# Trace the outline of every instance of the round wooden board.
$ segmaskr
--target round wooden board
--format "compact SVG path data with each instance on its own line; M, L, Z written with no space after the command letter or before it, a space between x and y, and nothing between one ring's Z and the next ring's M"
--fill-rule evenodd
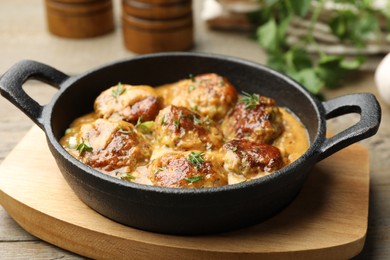
M0 203L12 217L28 232L50 243L87 257L103 259L143 259L147 258L170 259L180 258L193 259L201 258L246 259L256 258L269 259L321 259L350 258L356 255L362 250L366 236L368 216L369 174L368 151L363 146L356 144L339 152L319 163L312 171L302 191L290 206L274 217L264 222L251 227L230 232L203 236L175 236L148 232L121 225L102 216L88 207L79 200L64 180L48 149L43 132L37 127L33 127L25 137L9 155L0 166Z

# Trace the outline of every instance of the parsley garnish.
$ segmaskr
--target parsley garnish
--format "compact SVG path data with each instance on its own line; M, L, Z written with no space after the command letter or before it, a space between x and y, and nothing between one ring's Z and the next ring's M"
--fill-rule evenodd
M279 71L287 74L299 82L314 94L319 94L323 87L331 88L340 85L345 78L347 73L358 69L364 63L364 59L361 55L354 58L343 55L336 55L328 54L318 43L318 37L314 34L318 24L323 23L331 35L339 39L341 43L347 43L358 50L362 49L372 40L379 42L382 36L380 26L381 20L385 20L388 28L390 17L387 10L375 10L374 1L336 0L298 0L290 1L285 0L281 1L262 1L261 10L252 16L260 23L256 34L258 42L267 53L267 65ZM303 36L298 38L293 42L289 40L289 24L295 19L303 19L308 22L306 29L301 26ZM333 11L327 22L322 21L328 11L327 4L336 6L342 4L342 8ZM378 14L383 12L383 15Z
M119 126L119 130L117 130L121 133L126 134L130 134L134 132L130 129L128 130L123 129L122 126Z
M126 88L123 87L121 83L118 83L117 87L112 90L112 95L114 98L118 98L121 95L126 91Z
M163 166L161 168L160 166L157 170L158 172L161 171L166 171L167 169L167 167Z
M180 123L182 119L182 112L180 112L179 116L180 117L176 119L175 117L174 122L174 124L177 130L178 128L179 130Z
M146 134L151 133L154 126L154 121L148 121L142 122L142 117L139 117L135 126L138 129L143 133Z
M260 104L260 95L256 94L250 94L246 92L242 92L244 97L240 99L240 101L238 102L244 103L246 109L250 109L255 107Z
M118 172L117 171L116 175L120 175L120 179L128 181L132 181L136 179L136 177L135 177L129 173L123 173L125 174Z
M198 116L194 115L193 118L193 120L195 124L199 124L199 125L203 124L203 121L200 119L196 117Z
M208 130L210 129L210 125L211 125L213 121L210 119L208 115L206 116L204 120L199 119L195 114L193 117L194 124L201 125L204 129Z
M203 179L203 176L201 176L197 175L199 176L188 177L183 179L191 183L193 183Z
M86 151L87 151L91 152L93 149L90 144L89 141L84 141L83 139L82 143L81 143L77 146L76 150L78 150L80 155L81 155Z
M193 152L193 151L188 155L188 159L191 164L192 164L197 168L201 167L201 166L204 162L204 158L203 160L202 155L205 153L203 152Z
M208 115L205 117L204 124L205 124L207 125L203 127L206 129L209 129L211 124L213 123L213 120L210 119Z

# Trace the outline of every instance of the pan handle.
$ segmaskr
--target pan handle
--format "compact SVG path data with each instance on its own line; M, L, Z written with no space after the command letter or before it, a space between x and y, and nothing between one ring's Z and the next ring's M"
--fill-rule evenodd
M0 94L6 98L28 116L32 119L33 122L43 129L43 123L42 114L44 107L33 99L24 91L22 87L25 82L30 79L35 79L46 83L54 87L59 88L60 86L69 76L47 65L31 60L22 60L14 65L0 77Z
M325 118L328 119L334 118L345 114L356 113L360 114L360 121L332 137L325 139L325 140L320 148L319 161L354 143L374 135L377 131L379 127L381 119L381 109L378 102L373 94L367 93L361 93L357 94L353 94L339 97L322 103L325 110Z

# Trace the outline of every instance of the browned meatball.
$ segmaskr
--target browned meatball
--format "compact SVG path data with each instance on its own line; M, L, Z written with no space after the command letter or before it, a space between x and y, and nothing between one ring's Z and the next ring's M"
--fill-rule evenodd
M233 140L224 144L223 148L221 149L224 156L225 165L224 166L227 171L232 172L236 174L243 175L249 179L253 177L260 176L273 172L280 169L285 165L280 150L273 146L254 142L246 140Z
M180 188L198 188L224 186L228 184L227 176L222 166L222 163L217 160L212 160L211 156L202 152L170 152L172 153L167 153L153 161L149 166L150 175L149 177L153 184L157 186Z
M262 143L271 144L283 131L283 120L282 115L279 109L276 105L273 99L255 94L249 95L239 101L223 122L221 128L225 137L230 140L233 139L246 139Z
M234 105L237 100L237 93L233 85L225 78L213 73L200 75L168 85L160 89L159 92L164 98L166 106L168 104L185 107L194 111L204 117L208 116L212 120L217 121L221 120Z
M165 146L177 150L198 150L202 151L216 149L221 147L223 139L221 132L218 129L213 121L207 118L203 118L189 109L183 107L179 107L171 105L161 110L156 119L154 125L156 142L161 146Z
M157 95L152 87L148 86L134 86L122 84L118 84L102 92L97 98L94 105L95 111L100 118L110 118L123 120L135 124L140 117L143 121L150 121L154 120L159 111L162 107L163 103Z
M151 152L151 147L147 139L138 133L133 125L124 121L111 121L104 119L98 119L90 123L86 123L79 126L72 131L60 141L63 145L71 154L84 163L92 167L100 170L106 173L121 169L121 172L132 172L138 165L144 165L148 162Z

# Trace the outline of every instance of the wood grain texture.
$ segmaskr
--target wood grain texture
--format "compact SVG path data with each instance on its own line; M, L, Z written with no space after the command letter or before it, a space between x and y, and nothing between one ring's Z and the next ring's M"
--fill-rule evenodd
M135 8L143 2L122 0L122 28L124 44L128 50L142 54L169 51L185 51L191 49L194 44L194 30L192 10L192 1L181 2L173 4L164 5L158 4L142 4L143 8Z
M89 0L81 2L61 2L50 0L46 0L46 14L49 31L55 35L63 37L76 38L86 38L99 36L105 34L114 30L114 22L112 0L96 1L91 2Z
M72 253L57 247L53 247L49 249L45 246L45 242L41 241L22 241L18 243L10 242L0 243L0 251L3 252L0 259L10 259L14 260L31 259L60 259L64 260L77 259L82 259L81 257ZM20 250L20 246L23 246L23 250Z
M112 221L98 214L81 202L71 190L60 173L48 149L43 132L37 127L33 127L29 132L4 161L0 167L0 202L13 218L26 230L32 234L55 245L88 257L124 259L131 255L132 259L143 259L147 257L158 257L162 259L171 259L178 256L192 259L203 257L231 259L238 258L286 259L290 258L309 259L346 259L357 255L363 247L367 228L369 182L367 149L359 145L354 145L319 163L313 170L304 188L293 203L278 215L260 224L235 231L205 236L176 236L152 233L128 227Z

